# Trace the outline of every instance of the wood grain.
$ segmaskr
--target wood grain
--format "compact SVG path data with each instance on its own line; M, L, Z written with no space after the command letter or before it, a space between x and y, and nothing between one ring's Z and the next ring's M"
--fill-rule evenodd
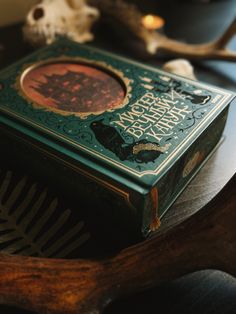
M226 203L229 196L235 188L235 183L227 187L228 191L220 196L214 201L216 208L204 207L207 202L214 197L235 172L236 166L236 154L235 150L236 138L235 120L236 112L236 107L232 105L225 133L226 139L216 153L192 182L165 217L160 231L144 250L143 243L135 247L125 250L109 260L55 261L8 256L1 256L0 287L1 303L16 305L20 307L34 310L40 313L85 313L93 308L101 310L112 299L118 298L160 283L190 271L207 267L219 268L235 274L232 264L228 259L235 256L235 241L230 237L229 230L224 221L226 214L225 210L229 212L233 210L233 198L231 208L225 209L224 202ZM3 51L0 57L0 66L4 66L26 54L25 45L19 44L20 28L11 28L10 33L4 32L10 48ZM234 85L227 78L211 72L207 66L204 72L200 70L203 80L213 78L211 83L233 89ZM208 282L213 273L200 274L197 279ZM191 243L195 246L195 250L190 248L189 254L184 255L181 246L187 248ZM229 288L226 282L222 286L220 298L224 293ZM197 217L201 224L192 229L193 221ZM226 299L223 314L230 306L230 299ZM182 225L181 223L200 209L202 210ZM181 281L184 293L188 290L189 286ZM183 311L184 306L176 301L176 307ZM234 217L227 218L227 223L232 226ZM201 302L196 295L192 292L195 302ZM202 255L201 264L196 266L195 255L197 262ZM152 269L152 278L146 271ZM209 212L214 212L213 216L208 219ZM177 284L175 288L179 291L181 285ZM176 222L180 225L170 229ZM223 276L218 275L217 279L221 280ZM166 296L169 301L169 288ZM223 209L220 215L220 203ZM161 285L161 290L165 290L165 286ZM123 274L123 266L127 268ZM212 302L216 301L213 294ZM191 227L191 232L185 233ZM212 235L217 230L219 234ZM151 257L148 253L157 255ZM137 296L133 301L137 303ZM143 277L144 281L138 284ZM163 243L159 245L160 238ZM184 295L178 297L184 299ZM154 306L156 313L156 301ZM8 313L8 309L2 311ZM165 303L165 314L167 307ZM180 233L181 238L177 239ZM17 40L12 40L13 36ZM177 236L176 241L173 236ZM177 264L177 269L173 271ZM146 308L147 304L142 306Z
M182 223L142 243L124 250L115 257L102 260L54 260L16 256L1 255L0 262L0 299L1 303L11 304L20 307L36 311L38 313L73 314L78 313L100 313L112 300L153 286L197 270L213 268L223 270L236 276L236 231L235 227L236 215L236 196L235 192L236 182L236 175L234 175L221 192L207 205L201 210Z

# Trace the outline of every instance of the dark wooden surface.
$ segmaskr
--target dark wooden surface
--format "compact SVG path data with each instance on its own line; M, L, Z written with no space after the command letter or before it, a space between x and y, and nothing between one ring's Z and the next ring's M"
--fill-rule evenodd
M161 284L198 270L207 269L218 269L226 271L236 277L236 256L235 252L236 240L235 222L236 218L236 196L235 192L236 180L235 174L217 196L199 211L183 222L146 240L122 250L110 257L99 259L79 259L73 260L25 257L16 255L12 256L4 254L0 255L0 300L5 304L12 304L24 308L33 310L39 314L84 314L101 313L112 301ZM224 246L224 255L221 253Z
M209 270L191 274L142 293L114 303L107 309L106 313L124 314L133 313L163 313L167 314L179 312L184 313L200 313L231 314L236 313L236 279L222 272ZM225 139L216 153L208 162L173 206L166 216L162 224L163 229L182 220L204 206L221 188L236 171L236 127L235 122L236 108L231 106L225 133ZM199 7L195 7L195 11L188 11L192 16L191 20L187 19L190 27L188 32L182 18L177 27L169 28L168 32L179 38L189 39L191 28L195 22L193 41L200 42L202 37L197 30L197 24L203 29L207 30L204 34L204 39L211 38L221 31L227 21L234 13L235 1L217 1L213 11L213 6L205 7L207 11L201 18L201 24L195 12ZM196 65L197 75L203 81L208 82L236 91L236 65L219 62L205 62ZM3 43L3 49L0 53L0 63L1 67L14 61L30 51L21 41L20 27L13 27L0 31L0 44ZM132 57L137 57L129 46L121 47L120 43L114 43L112 49ZM1 313L27 313L20 310L14 310L7 307L2 307ZM164 60L144 60L155 65L160 65ZM108 43L101 40L97 41L97 45L110 47ZM178 9L178 16L183 14L183 10ZM212 25L214 20L215 29L207 26ZM226 7L229 2L233 3L231 7ZM236 48L236 40L231 44ZM161 8L166 15L166 8ZM222 247L222 255L224 255L224 247ZM135 48L137 43L132 43ZM172 24L176 25L172 19Z

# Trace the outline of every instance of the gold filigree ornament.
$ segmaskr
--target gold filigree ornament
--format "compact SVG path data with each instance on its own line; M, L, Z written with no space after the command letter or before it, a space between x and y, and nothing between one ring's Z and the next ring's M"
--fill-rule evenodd
M73 115L77 116L82 119L86 119L88 117L92 115L99 115L105 112L113 112L114 110L122 108L128 104L129 100L132 95L132 85L133 80L127 78L123 72L109 65L104 62L89 60L84 58L76 57L60 56L62 57L47 59L46 61L38 62L31 64L24 65L20 75L17 78L16 83L13 87L18 90L19 95L35 108L39 109L39 108L54 112L64 116ZM59 108L40 103L35 99L29 96L26 90L25 78L33 71L45 66L55 65L59 65L64 63L74 65L89 67L101 72L117 81L120 85L124 92L123 100L116 105L112 108L95 111L89 111L85 112L64 110L59 109ZM35 82L37 79L35 77Z
M143 151L158 151L162 153L166 152L170 146L172 144L164 144L166 145L162 147L157 144L153 143L142 143L135 145L133 148L133 154L136 155L140 152Z

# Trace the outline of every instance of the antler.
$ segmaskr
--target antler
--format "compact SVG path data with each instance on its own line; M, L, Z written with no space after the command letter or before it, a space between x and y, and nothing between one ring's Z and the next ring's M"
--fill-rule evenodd
M180 56L185 57L189 59L218 59L228 61L236 61L236 52L231 51L226 48L227 45L231 39L236 33L236 18L226 30L220 38L213 42L204 44L192 44L182 43L171 39L157 32L152 32L148 35L143 37L143 39L146 43L147 49L150 53L163 52L171 54L176 56Z
M207 205L200 211L184 222L153 238L123 251L114 257L102 260L55 260L14 256L0 255L0 302L14 305L46 314L91 314L100 313L109 302L116 298L159 284L163 282L197 270L213 268L227 271L236 277L236 230L235 226L236 216L236 196L235 192L236 180L236 174L221 192Z
M119 0L109 1L111 0L87 0L90 4L97 7L101 12L112 20L115 20L119 23L125 26L135 35L145 42L147 51L151 54L155 54L161 52L167 53L176 56L186 57L189 59L219 59L227 61L236 61L236 52L231 51L226 49L226 46L230 40L236 33L236 18L226 30L222 36L216 41L204 44L189 44L170 39L157 31L149 30L144 27L142 23L143 14L138 9L135 5Z

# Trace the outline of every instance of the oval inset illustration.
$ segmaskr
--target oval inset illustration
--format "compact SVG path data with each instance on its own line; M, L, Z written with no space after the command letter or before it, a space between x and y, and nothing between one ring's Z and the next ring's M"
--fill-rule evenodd
M116 76L107 72L101 68L79 63L65 62L52 63L44 64L26 71L21 79L21 87L26 95L32 102L49 110L63 113L64 114L71 114L84 115L97 114L120 107L124 100L126 93L125 88Z

